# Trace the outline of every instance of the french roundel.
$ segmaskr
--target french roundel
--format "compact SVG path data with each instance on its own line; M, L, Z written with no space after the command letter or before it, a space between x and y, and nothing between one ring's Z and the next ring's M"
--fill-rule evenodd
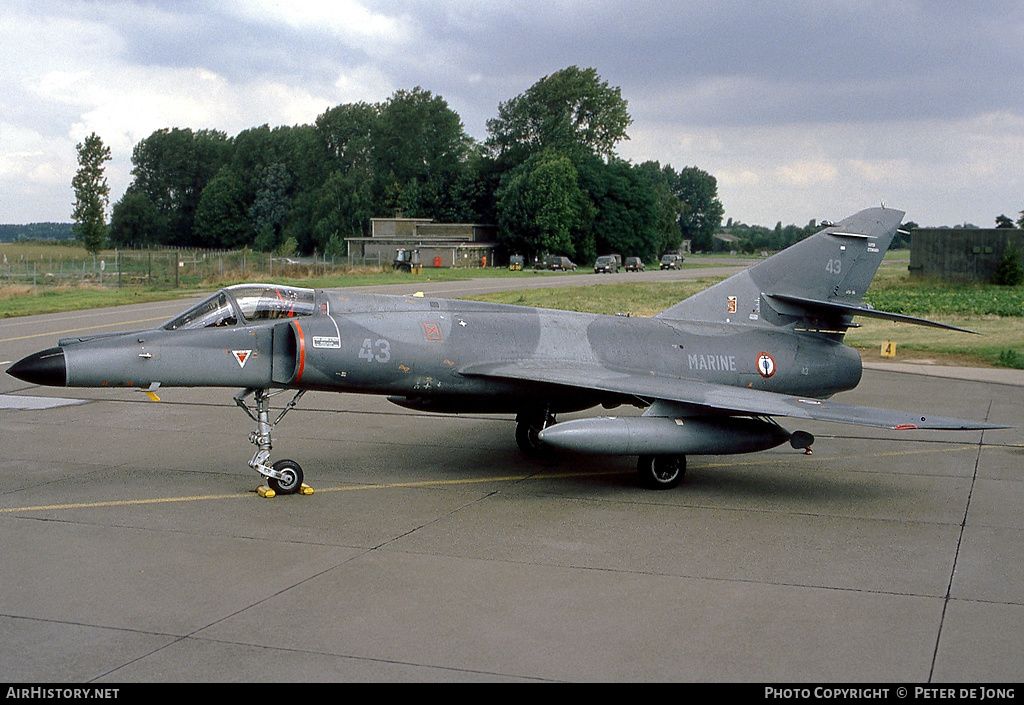
M765 379L772 377L774 375L776 368L776 364L774 359L768 352L762 352L758 354L756 363L758 372Z

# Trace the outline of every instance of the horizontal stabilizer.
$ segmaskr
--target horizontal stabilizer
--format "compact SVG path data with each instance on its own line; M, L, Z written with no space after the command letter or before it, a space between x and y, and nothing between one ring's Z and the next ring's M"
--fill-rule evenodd
M836 301L825 301L784 294L765 294L770 303L782 302L801 310L804 315L821 316L854 315L932 327L977 334L973 331L963 328L926 319L895 313L876 310L863 303L855 304ZM779 311L785 313L790 311Z

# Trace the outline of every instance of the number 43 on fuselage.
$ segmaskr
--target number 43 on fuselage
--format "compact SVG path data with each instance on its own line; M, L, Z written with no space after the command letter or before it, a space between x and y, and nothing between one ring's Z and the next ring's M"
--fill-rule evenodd
M884 427L959 430L999 428L991 424L844 405L826 399L858 384L862 372L859 354L841 342L856 315L962 330L947 325L872 309L862 298L903 218L901 210L866 209L650 318L596 315L478 302L246 284L223 289L162 326L152 330L60 340L57 347L27 356L7 372L31 383L60 386L139 387L154 395L158 388L186 386L241 387L235 401L257 424L250 438L258 449L249 464L283 494L300 490L303 470L292 460L270 463L271 431L307 390L379 394L402 406L426 411L516 414L518 445L530 456L558 448L579 452L637 456L641 482L658 490L676 486L684 476L686 455L746 453L789 443L808 451L814 437L803 431L790 433L772 419L777 416ZM586 418L556 423L556 415L600 405L610 408L624 404L646 409L641 416ZM297 394L272 422L270 396L290 388Z

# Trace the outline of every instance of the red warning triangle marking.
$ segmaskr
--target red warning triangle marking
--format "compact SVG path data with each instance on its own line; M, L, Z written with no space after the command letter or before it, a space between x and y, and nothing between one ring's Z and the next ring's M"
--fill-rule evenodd
M232 353L241 368L244 368L246 362L250 356L252 351L250 350L232 350Z

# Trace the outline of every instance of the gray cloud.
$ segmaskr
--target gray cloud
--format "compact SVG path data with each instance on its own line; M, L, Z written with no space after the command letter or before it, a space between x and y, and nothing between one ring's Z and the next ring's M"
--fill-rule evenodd
M383 100L396 89L420 86L446 99L478 140L500 102L516 96L541 77L570 65L592 66L628 100L634 123L623 157L699 166L718 176L726 213L751 222L804 222L834 205L860 207L882 200L907 209L919 223L990 222L1000 213L1024 209L1018 166L1024 156L1024 97L1018 87L1024 60L1024 6L1005 1L971 5L934 0L732 2L580 0L467 3L456 0L337 0L333 2L201 1L35 2L6 2L0 60L0 222L67 218L75 142L95 129L116 152L109 171L115 199L127 185L131 145L161 126L213 127L233 134L252 125L312 122L318 113L341 102Z

